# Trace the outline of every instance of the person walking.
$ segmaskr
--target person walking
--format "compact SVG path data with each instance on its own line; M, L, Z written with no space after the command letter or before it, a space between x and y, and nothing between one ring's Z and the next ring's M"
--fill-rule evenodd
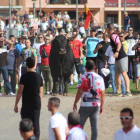
M102 113L104 105L105 95L105 90L104 81L102 77L94 72L94 63L92 60L88 60L86 64L86 69L87 73L81 76L78 82L78 86L77 84L78 89L73 106L73 110L76 111L77 111L77 104L80 98L81 98L81 103L79 111L80 117L80 124L83 129L85 123L89 116L90 120L91 128L92 131L91 136L91 140L97 140L97 136L98 132L97 128L98 124L98 120L99 112Z
M80 115L76 112L70 112L68 115L68 121L69 131L68 135L67 140L88 140L87 134L85 132L80 125Z
M22 98L21 116L21 120L22 119L28 118L32 120L34 129L34 132L37 138L37 140L39 140L40 134L40 126L39 122L40 116L41 105L41 101L43 94L43 81L41 77L38 73L35 72L35 58L31 57L28 57L26 60L27 71L28 72L22 75L19 83L19 87L16 98L15 103L14 109L15 113L18 113L18 104L20 100L21 96Z
M67 137L68 131L67 122L64 116L59 112L60 100L60 99L56 97L51 97L53 98L49 98L48 105L48 109L52 114L52 115L49 122L49 140L66 140L66 135Z

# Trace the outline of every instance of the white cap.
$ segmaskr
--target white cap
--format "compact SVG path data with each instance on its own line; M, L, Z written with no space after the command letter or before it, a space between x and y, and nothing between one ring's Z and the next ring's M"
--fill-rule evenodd
M110 73L110 70L105 68L102 68L101 70L105 77Z

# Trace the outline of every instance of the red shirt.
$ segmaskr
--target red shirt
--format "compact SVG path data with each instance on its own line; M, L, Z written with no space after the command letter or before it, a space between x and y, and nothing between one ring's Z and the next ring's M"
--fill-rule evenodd
M72 50L74 55L74 58L80 58L80 48L84 46L83 45L82 42L78 40L73 40L75 41L71 41L70 44Z
M48 54L46 55L50 55L51 45L46 46L45 44L43 45L41 45L40 48L40 55L42 55L42 52L44 46L45 52ZM42 65L46 65L49 66L49 57L45 58L42 58L41 56L41 63Z

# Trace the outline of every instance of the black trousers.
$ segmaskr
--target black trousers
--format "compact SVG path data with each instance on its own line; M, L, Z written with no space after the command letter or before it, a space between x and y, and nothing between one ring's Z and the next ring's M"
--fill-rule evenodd
M31 120L32 120L34 129L34 133L36 136L38 140L39 140L40 134L40 126L39 122L40 116L40 111L41 107L33 107L25 106L27 107L22 107L21 110L21 118L23 119L27 118Z
M135 81L135 74L134 67L135 63L134 65L135 60L135 56L133 54L132 56L128 56L128 75L131 79L130 72L130 63L132 63L132 72L133 84Z

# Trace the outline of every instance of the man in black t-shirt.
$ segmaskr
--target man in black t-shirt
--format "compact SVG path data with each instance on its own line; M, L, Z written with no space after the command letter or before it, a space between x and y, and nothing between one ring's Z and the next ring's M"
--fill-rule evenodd
M37 140L36 136L34 134L33 128L34 130L33 125L33 124L31 120L29 119L24 119L20 122L19 127L20 134L23 139L23 140L27 139L25 140Z
M35 72L35 58L33 57L28 57L26 60L27 71L28 72L22 75L20 80L19 87L16 98L14 110L16 114L18 111L18 106L17 106L19 101L22 95L22 102L21 113L21 117L22 119L27 118L31 119L33 121L34 131L35 134L37 138L37 140L39 140L40 132L40 127L39 122L41 106L41 99L43 95L43 81L41 77L38 73Z
M127 59L126 54L124 50L121 42L118 35L114 33L114 25L111 23L110 22L107 26L107 31L110 36L110 43L112 48L113 54L114 52L115 64L115 74L117 89L117 94L115 95L120 96L132 96L131 92L130 91L130 83L129 78L127 74L128 69L127 64ZM121 88L121 83L120 74L122 74L125 82L126 88L126 93L124 94L122 94L120 90Z

